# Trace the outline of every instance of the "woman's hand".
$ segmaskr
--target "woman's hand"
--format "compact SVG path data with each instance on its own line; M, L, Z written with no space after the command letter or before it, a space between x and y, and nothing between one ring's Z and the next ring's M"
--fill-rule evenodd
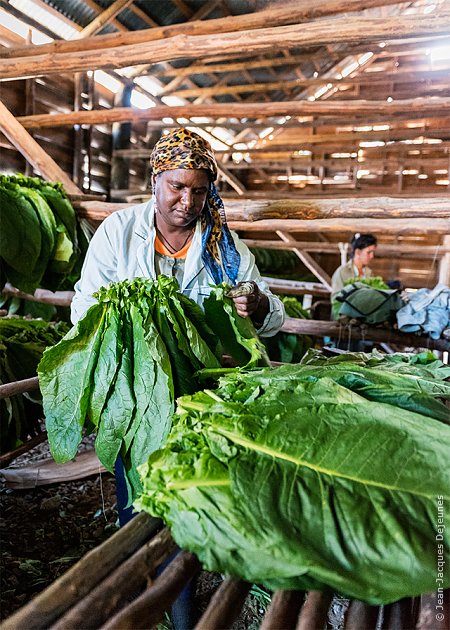
M242 317L251 317L256 326L260 327L269 311L269 301L267 296L261 292L255 281L245 281L238 284L230 289L226 296L233 300L238 314Z

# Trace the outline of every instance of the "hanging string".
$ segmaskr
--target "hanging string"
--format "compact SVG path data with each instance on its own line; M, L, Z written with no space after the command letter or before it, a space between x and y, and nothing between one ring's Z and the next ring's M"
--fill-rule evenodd
M102 506L102 512L106 523L108 519L107 519L105 506L105 502L103 489L102 476L101 466L99 462L98 472L99 470L100 487Z

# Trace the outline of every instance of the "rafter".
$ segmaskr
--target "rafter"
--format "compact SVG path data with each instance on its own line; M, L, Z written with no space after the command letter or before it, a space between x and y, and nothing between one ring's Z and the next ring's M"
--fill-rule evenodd
M337 18L310 23L264 28L242 31L238 37L232 32L216 33L214 38L204 35L193 36L189 35L172 37L165 40L148 41L140 44L126 44L100 51L85 49L76 52L56 53L50 57L42 53L26 58L4 59L0 60L0 79L14 79L61 72L73 72L96 68L117 68L144 62L154 62L181 59L194 59L217 54L218 49L223 52L234 51L239 47L257 54L270 50L287 49L328 43L371 42L388 37L391 39L446 34L450 26L450 13L441 13L432 16L414 15L397 16L388 22L379 18L355 17ZM128 37L131 33L119 34L130 42Z

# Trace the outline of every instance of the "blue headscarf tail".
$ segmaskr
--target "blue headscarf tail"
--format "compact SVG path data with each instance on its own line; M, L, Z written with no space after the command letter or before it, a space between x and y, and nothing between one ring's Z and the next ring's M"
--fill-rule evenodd
M213 182L211 182L206 205L202 215L202 259L208 272L212 277L217 285L223 282L223 274L219 258L219 248L221 254L222 262L225 272L232 284L236 284L237 280L241 257L235 246L234 240L226 223L224 205L222 200Z

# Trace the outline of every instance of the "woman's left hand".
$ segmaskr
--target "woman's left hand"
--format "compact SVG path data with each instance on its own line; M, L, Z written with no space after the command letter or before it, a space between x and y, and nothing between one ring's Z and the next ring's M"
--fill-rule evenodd
M229 291L227 296L233 299L237 312L242 317L251 317L255 324L261 325L265 318L269 310L269 301L267 296L261 292L255 281L245 281L238 284Z

